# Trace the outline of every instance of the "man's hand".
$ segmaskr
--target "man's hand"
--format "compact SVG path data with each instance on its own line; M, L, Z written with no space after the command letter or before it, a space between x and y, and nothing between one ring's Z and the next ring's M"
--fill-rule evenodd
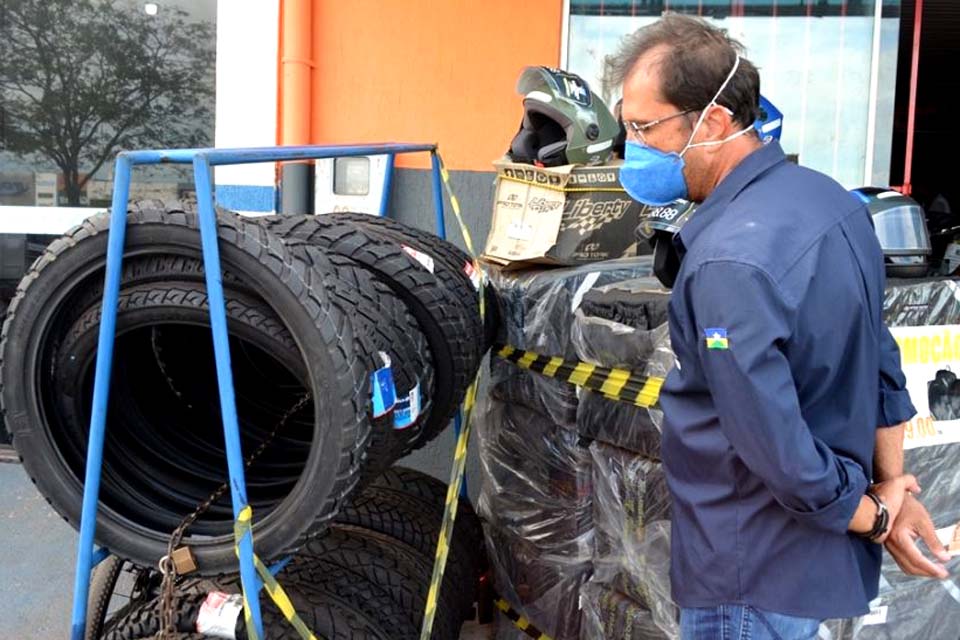
M892 525L896 520L900 512L904 500L908 493L917 493L921 490L914 476L906 474L872 485L870 492L880 499L886 507L889 517L888 531L870 540L883 544L892 530ZM877 514L877 507L869 497L864 495L849 525L849 530L858 534L868 534L873 528Z
M925 557L917 545L915 540L922 538L933 555L943 564L951 558L937 537L934 525L930 516L922 504L913 495L906 495L897 518L892 518L891 530L885 542L886 548L903 572L909 575L922 576L941 579L947 578L949 574L941 564L936 564Z

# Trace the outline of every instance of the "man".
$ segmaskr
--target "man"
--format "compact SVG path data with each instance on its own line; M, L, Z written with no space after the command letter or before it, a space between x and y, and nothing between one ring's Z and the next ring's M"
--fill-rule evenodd
M660 396L665 415L662 454L674 503L671 578L684 638L813 638L822 619L865 614L878 589L882 542L907 572L944 577L944 568L925 559L913 542L920 534L940 560L947 559L927 513L911 494L920 490L912 476L902 474L902 423L914 414L900 369L898 348L882 320L884 270L882 254L865 207L831 179L788 162L777 142L762 144L752 129L760 94L757 68L739 55L743 46L699 19L669 15L629 37L613 65L613 77L623 83L622 116L628 130L622 185L636 199L654 205L684 197L702 203L674 241L682 261L670 304L670 332L679 365L668 375Z

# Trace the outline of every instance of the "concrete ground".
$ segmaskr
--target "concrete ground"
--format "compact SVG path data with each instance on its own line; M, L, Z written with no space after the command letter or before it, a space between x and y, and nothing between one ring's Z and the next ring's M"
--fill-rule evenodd
M0 638L12 640L62 640L69 637L77 535L49 506L36 490L19 464L0 462L0 565L2 573L0 582ZM467 624L460 640L486 640L493 635L490 627Z
M58 640L69 638L69 624L71 611L77 535L49 506L36 490L19 464L0 464L0 566L2 570L0 589L0 637L21 640Z

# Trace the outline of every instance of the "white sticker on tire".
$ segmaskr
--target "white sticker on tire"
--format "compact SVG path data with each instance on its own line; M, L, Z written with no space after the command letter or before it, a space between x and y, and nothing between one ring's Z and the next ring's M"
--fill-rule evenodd
M434 273L435 267L435 262L432 257L407 245L401 245L402 250L413 258L431 273Z
M399 399L396 404L394 412L394 429L399 430L407 428L416 422L420 415L421 409L421 396L419 382L405 398Z
M473 263L467 262L464 268L464 272L470 280L476 290L480 289L483 274L476 269L474 267Z
M241 594L228 594L221 592L210 592L201 606L196 623L196 632L205 636L230 640L235 640L235 631L238 619L243 607Z

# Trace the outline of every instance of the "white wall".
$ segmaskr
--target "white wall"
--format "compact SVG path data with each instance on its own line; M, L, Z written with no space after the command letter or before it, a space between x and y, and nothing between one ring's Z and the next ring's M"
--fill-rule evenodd
M215 147L259 147L276 145L277 110L277 77L279 22L279 0L217 0L217 46ZM249 211L272 211L275 197L275 164L264 164L216 167L217 203L231 209Z

